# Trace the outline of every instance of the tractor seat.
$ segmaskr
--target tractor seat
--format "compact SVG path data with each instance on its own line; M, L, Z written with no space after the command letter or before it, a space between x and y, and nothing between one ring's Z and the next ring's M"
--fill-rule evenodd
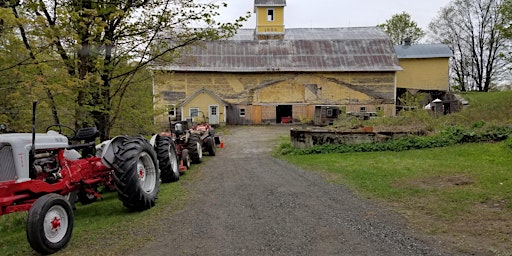
M89 142L93 141L99 136L99 132L97 128L95 127L88 127L84 128L80 128L76 133L72 140L77 141L82 141Z

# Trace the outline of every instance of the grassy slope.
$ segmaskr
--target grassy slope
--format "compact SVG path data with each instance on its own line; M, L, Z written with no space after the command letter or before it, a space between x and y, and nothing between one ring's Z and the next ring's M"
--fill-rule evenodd
M333 182L350 186L362 195L373 198L395 209L409 219L412 226L422 230L427 234L443 240L445 245L456 253L476 253L476 255L509 255L512 250L512 240L509 236L512 232L512 149L503 143L492 144L465 144L450 147L400 152L383 152L309 155L304 156L288 155L282 157L294 164L320 173ZM512 125L512 91L498 93L471 93L463 96L470 101L470 106L464 112L440 118L437 125L451 124L455 123L470 126L479 121L491 124Z

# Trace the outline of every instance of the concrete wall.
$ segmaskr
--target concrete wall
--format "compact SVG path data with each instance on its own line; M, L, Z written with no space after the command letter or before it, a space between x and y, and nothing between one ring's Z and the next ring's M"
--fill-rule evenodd
M364 143L383 142L387 140L401 137L413 134L416 135L421 135L421 132L377 132L360 130L356 131L338 131L336 132L327 130L297 129L291 129L290 134L291 138L291 142L294 147L303 149L317 145L332 144L357 144Z

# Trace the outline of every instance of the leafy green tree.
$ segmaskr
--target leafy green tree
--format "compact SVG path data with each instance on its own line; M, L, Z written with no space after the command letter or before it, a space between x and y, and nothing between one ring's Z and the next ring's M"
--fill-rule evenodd
M62 95L55 90L66 91L68 102L64 104L67 110L72 109L76 128L91 124L99 127L101 139L109 138L112 129L120 116L119 112L132 110L123 108L123 99L138 76L148 64L157 59L165 59L171 61L183 49L190 45L203 40L215 40L232 36L248 16L241 17L232 23L222 23L215 21L220 5L209 3L198 3L192 0L144 0L130 1L108 0L20 0L19 5L9 6L11 17L15 18L19 28L14 30L22 40L28 57L17 65L33 65L39 67L29 74L33 74L31 81L38 81L33 77L41 77L42 83L35 87L41 92L37 95L45 95L51 104L58 104L63 98L56 97L52 101L50 95ZM52 76L56 83L49 81Z
M401 12L403 13L393 15L391 18L384 23L379 25L378 26L384 29L387 34L389 35L392 42L397 45L402 45L406 43L406 40L410 40L410 43L416 43L422 39L425 34L421 28L419 28L416 22L412 20L410 15L405 12Z

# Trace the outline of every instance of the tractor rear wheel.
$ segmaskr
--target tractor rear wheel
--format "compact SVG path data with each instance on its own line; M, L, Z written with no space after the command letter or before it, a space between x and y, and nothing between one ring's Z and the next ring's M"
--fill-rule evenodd
M215 156L216 152L215 153L216 147L214 137L208 137L205 143L206 149L208 152L209 156Z
M114 177L115 185L119 198L128 209L136 211L142 211L151 208L155 203L159 189L160 180L160 172L158 165L156 154L150 143L143 138L132 138L122 142L119 146L119 150L115 153L114 165Z
M166 136L160 136L156 136L155 146L158 160L161 173L161 179L163 183L166 183L178 181L180 177L178 159L175 145L171 138Z
M189 139L187 146L192 163L197 164L198 164L202 162L202 155L203 155L201 142L201 138L197 135L192 135Z
M66 246L71 237L74 219L72 207L68 200L63 196L52 193L41 197L33 204L28 213L26 229L27 240L34 250L42 254L51 254L56 252Z

